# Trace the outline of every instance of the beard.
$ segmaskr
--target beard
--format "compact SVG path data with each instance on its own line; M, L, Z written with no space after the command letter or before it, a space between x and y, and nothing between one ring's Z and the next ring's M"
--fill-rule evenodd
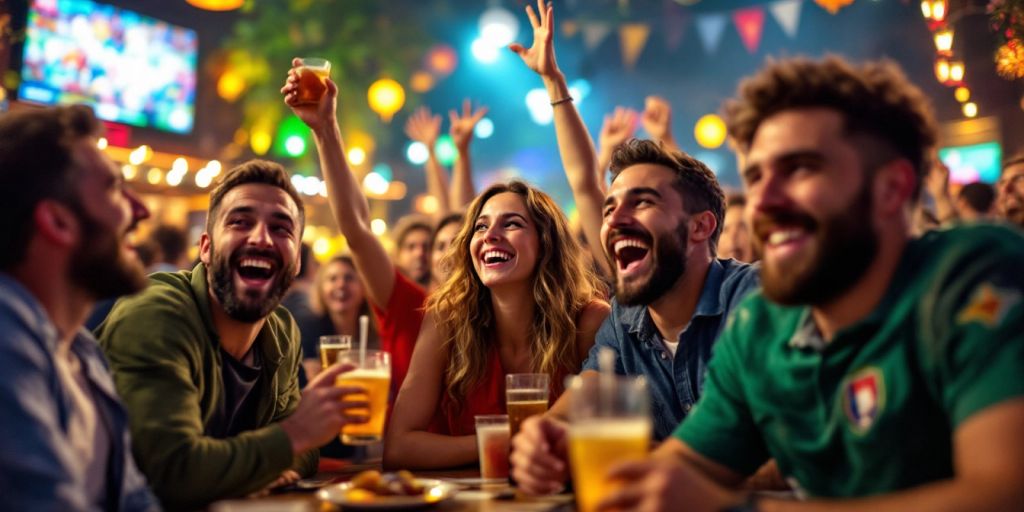
M773 301L785 305L816 305L827 304L847 291L862 277L877 255L879 242L878 237L871 223L872 200L867 179L849 205L836 213L819 221L804 212L789 210L778 210L766 212L755 219L754 232L760 234L771 225L795 225L806 229L812 235L816 249L810 256L810 261L801 261L782 267L769 260L762 259L761 284L765 295ZM762 236L754 236L755 252L763 254Z
M685 272L686 264L687 235L686 220L682 220L674 233L659 235L653 244L652 269L646 277L640 277L631 282L626 282L620 277L617 263L613 256L611 264L616 280L616 299L625 306L646 305L653 303L671 289ZM626 234L651 239L650 235L639 230L625 229L618 229L608 234L610 239L612 235Z
M227 315L234 320L246 323L254 323L266 317L277 307L295 279L295 263L284 266L281 257L274 251L241 247L229 255L218 252L211 238L211 262L208 268L208 281L216 298ZM259 290L239 290L236 286L234 276L239 263L243 258L252 256L270 259L274 261L273 267L276 271L269 289L266 293Z
M68 204L78 217L82 235L81 241L71 257L69 264L69 274L71 281L84 290L95 300L102 300L135 293L145 288L147 281L145 269L140 261L127 255L122 249L124 242L123 238L118 236L115 230L108 229L88 213L79 203Z

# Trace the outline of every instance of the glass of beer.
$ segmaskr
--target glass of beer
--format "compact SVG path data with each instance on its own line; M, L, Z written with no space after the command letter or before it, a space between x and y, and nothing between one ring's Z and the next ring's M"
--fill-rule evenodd
M546 412L548 408L549 384L549 376L545 374L507 374L506 379L506 403L509 419L511 436L515 436L519 432L521 423L528 417Z
M326 79L330 76L331 64L328 60L321 58L302 58L300 66L298 70L298 94L297 99L300 104L314 104L319 103L320 99L327 90Z
M325 369L338 360L338 354L343 351L347 351L351 349L352 339L351 335L326 335L319 338L318 348L322 369Z
M570 393L569 428L569 448L570 464L576 491L576 501L579 512L589 512L595 510L597 503L615 489L615 484L605 478L609 469L620 462L644 459L648 454L652 425L649 403L649 394L644 381L633 378L609 375L588 375L567 378L567 389Z
M485 483L504 483L509 475L509 462L510 440L509 415L476 415L475 422L481 477Z
M356 368L338 376L336 386L351 386L364 388L367 393L348 395L345 399L351 401L367 401L369 410L354 409L351 413L366 415L369 419L366 423L344 425L341 431L341 442L350 445L363 445L376 443L382 440L388 401L391 372L390 356L387 352L376 350L365 350L365 358L360 360L360 350L349 350L338 353L337 362L354 364Z

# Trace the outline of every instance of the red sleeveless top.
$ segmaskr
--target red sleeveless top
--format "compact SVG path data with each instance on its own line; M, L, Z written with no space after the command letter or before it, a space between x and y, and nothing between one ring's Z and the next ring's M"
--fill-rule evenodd
M427 430L433 433L455 436L475 435L475 421L474 416L483 415L506 414L505 372L501 362L498 350L495 346L489 353L487 370L482 379L470 390L461 409L445 390L441 390L440 406ZM549 393L549 406L555 402L564 390L564 381L566 376L572 373L570 369L560 368L556 375L552 376Z

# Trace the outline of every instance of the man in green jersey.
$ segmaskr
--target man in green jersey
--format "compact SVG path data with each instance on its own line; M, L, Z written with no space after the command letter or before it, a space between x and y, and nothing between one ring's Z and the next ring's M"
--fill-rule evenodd
M854 67L835 57L817 61L798 59L773 62L740 86L738 97L726 104L728 131L742 154L741 174L748 199L746 215L762 258L762 292L750 295L735 312L714 350L703 396L691 414L650 460L621 465L608 476L624 484L603 502L604 510L688 510L999 511L1024 510L1024 272L1024 237L998 226L959 227L911 239L908 220L935 140L935 127L925 98L893 64L871 63ZM770 457L804 501L752 499L735 488Z

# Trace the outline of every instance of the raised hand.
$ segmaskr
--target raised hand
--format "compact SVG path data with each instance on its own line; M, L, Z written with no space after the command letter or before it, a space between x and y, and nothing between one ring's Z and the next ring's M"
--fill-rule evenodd
M657 96L648 96L645 101L645 109L641 116L641 122L644 129L651 138L662 141L672 141L671 126L671 106L665 99Z
M543 0L537 0L537 13L528 5L525 10L533 28L534 36L533 45L528 49L519 43L512 43L508 48L520 56L525 64L531 69L543 77L550 77L560 74L555 57L553 45L553 9L550 3L545 4Z
M456 147L461 151L467 150L472 139L474 131L476 125L488 111L487 107L481 107L474 112L472 109L471 101L467 98L463 102L462 112L461 117L456 110L449 111L450 127L450 134Z
M309 104L299 103L298 98L299 70L301 66L301 59L295 58L292 62L293 67L289 70L285 85L279 90L284 96L284 101L299 118L315 132L334 124L337 107L337 101L338 89L335 83L330 79L326 79L327 90L317 104Z
M609 155L619 146L633 136L636 127L637 113L631 109L620 107L616 107L613 113L606 115L599 135L599 141L600 153Z
M433 151L440 134L441 128L441 117L438 115L433 115L427 107L420 107L410 116L405 125L405 132L410 139L425 144L429 150Z

